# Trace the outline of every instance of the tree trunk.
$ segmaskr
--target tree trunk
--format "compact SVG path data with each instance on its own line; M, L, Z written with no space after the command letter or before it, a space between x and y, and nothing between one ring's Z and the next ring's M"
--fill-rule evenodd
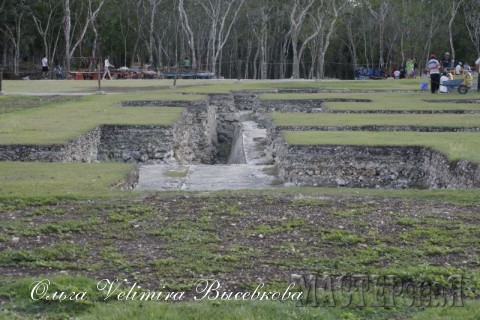
M66 71L70 71L71 63L71 59L76 49L80 44L82 42L88 28L92 19L95 20L99 12L105 1L106 0L100 0L97 8L92 12L92 0L88 0L88 10L91 11L91 14L87 14L86 20L80 33L77 37L77 42L73 43L72 35L71 14L70 0L63 0L64 13L63 16L64 29L65 47Z
M459 8L463 2L465 0L457 0L459 1L454 0L452 3L450 10L450 19L448 25L449 37L449 41L451 49L451 55L454 60L456 59L455 52L455 50L453 40L453 34L452 27Z
M309 0L303 8L299 8L301 0L294 0L293 7L290 16L290 26L291 42L293 55L292 74L292 78L298 79L300 76L300 62L304 47L308 41L314 38L311 36L307 38L302 45L300 49L298 49L298 44L300 32L304 23L308 11L314 3L314 0Z
M178 6L177 7L179 11L180 15L180 19L182 28L187 38L187 42L190 49L190 52L192 64L192 68L197 68L197 61L195 47L195 35L192 30L189 23L188 16L184 8L184 0L179 0Z

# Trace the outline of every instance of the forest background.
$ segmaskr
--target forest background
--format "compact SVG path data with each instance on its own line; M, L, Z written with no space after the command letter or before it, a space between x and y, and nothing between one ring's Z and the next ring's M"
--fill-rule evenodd
M181 65L186 57L190 60L193 68L210 71L225 78L266 79L301 78L314 79L333 78L348 79L354 77L354 70L362 66L389 70L402 67L408 58L415 58L420 68L424 67L430 53L435 52L440 59L447 50L455 60L472 65L480 54L480 0L216 0L0 0L0 66L20 76L41 68L40 61L46 55L51 66L61 65L66 71L83 68L94 68L107 57L114 66L143 67L147 64L155 70Z

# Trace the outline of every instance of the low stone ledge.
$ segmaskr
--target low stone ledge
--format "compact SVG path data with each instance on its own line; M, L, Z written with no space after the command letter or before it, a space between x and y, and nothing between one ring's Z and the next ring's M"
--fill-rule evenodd
M97 150L100 139L100 128L95 128L84 135L78 137L67 143L63 144L33 145L14 144L10 145L0 145L0 161L16 161L29 162L33 161L48 162L91 162L97 160Z
M334 187L341 186L367 188L480 188L480 165L465 160L449 162L446 156L439 152L426 147L404 146L360 146L338 145L322 145L308 146L288 145L278 152L277 162L279 169L279 176L287 185L298 186L317 186Z
M305 113L318 112L324 112L324 108L322 104L323 100L313 99L306 99L304 100L260 100L257 112L258 111L263 112L301 112Z
M28 162L32 161L51 162L59 162L63 161L63 156L62 152L65 145L29 145L14 144L10 145L0 145L0 161L23 161Z
M188 108L186 107L207 106L207 100L187 101L176 101L154 100L146 100L144 101L122 101L120 105L123 107L183 107Z

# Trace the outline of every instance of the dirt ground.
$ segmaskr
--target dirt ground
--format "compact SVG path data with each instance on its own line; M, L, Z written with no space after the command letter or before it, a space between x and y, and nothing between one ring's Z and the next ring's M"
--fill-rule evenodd
M453 271L465 274L478 274L480 263L480 206L453 204L441 201L408 200L366 197L328 196L297 193L209 193L159 194L133 200L119 199L20 204L4 202L0 204L0 273L7 277L37 276L62 273L87 276L94 279L127 279L138 282L148 288L165 287L174 290L191 290L198 279L218 279L226 289L237 290L255 287L256 283L289 283L293 274L327 273L332 274L350 273L407 272L413 276L421 274L447 275Z

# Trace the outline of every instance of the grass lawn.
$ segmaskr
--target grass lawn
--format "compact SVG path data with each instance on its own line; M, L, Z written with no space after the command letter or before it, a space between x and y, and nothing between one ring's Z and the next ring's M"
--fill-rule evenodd
M87 96L68 102L58 104L50 104L40 107L0 115L0 144L40 144L63 143L85 133L99 125L104 124L145 125L171 125L184 109L177 107L121 107L119 102L127 100L151 100L154 96L136 94L132 96L118 95ZM155 100L177 100L198 98L203 96L163 95L156 94Z
M450 133L438 132L433 133L427 132L382 132L336 131L285 131L285 136L286 140L289 144L300 145L360 145L383 146L423 146L430 147L443 153L452 161L462 159L468 160L476 162L480 162L480 134L469 132L448 132Z
M177 82L177 88L173 89L169 88L173 85L173 80L122 80L102 81L102 89L108 92L118 92L120 88L124 88L124 91L147 90L161 90L166 92L195 93L228 93L232 91L276 89L293 89L304 88L342 90L419 90L421 79L394 81L349 81L327 80L318 81L308 80L242 80L239 82L233 79L217 80L187 80L179 79ZM43 94L48 93L71 92L94 92L98 90L98 81L76 81L54 80L48 81L42 80L40 81L3 81L3 90L7 93L19 93L23 92Z
M81 303L66 301L56 303L44 304L22 298L30 293L28 286L39 279L29 278L17 282L5 281L0 293L7 293L14 297L14 301L19 305L15 307L23 312L12 313L8 308L4 312L5 316L9 316L13 319L31 319L30 316L45 314L58 317L76 315L75 319L84 320L103 320L114 319L119 320L142 319L149 320L164 319L172 320L195 319L212 319L233 320L256 319L274 320L281 319L320 319L325 320L336 319L401 319L425 320L476 319L480 316L480 303L476 301L466 300L463 307L452 307L422 308L414 307L374 308L370 307L356 308L342 308L337 300L338 307L299 307L291 302L265 301L229 301L225 302L207 301L176 303L170 303L162 301L139 301L101 302L103 297L95 292L97 281L83 277L54 276L51 283L56 289L72 285L91 294L86 301Z
M72 96L19 96L13 95L7 96L3 95L5 96L0 96L0 114L20 111L28 109L35 108L51 104L65 103L73 100L78 99L78 97Z
M325 101L323 105L332 110L344 111L385 110L397 110L401 111L424 110L434 111L437 110L480 110L480 104L477 99L480 98L475 92L470 95L431 95L421 92L417 93L377 93L373 94L369 93L317 93L313 94L307 93L301 94L297 93L279 94L263 94L259 95L259 100L322 100L351 99L352 101L343 102L333 101ZM368 100L368 102L356 101L352 100ZM466 103L461 103L464 99ZM469 103L472 101L476 103Z
M388 102L376 98L371 102L366 103L364 102L336 102L328 101L323 104L329 109L337 111L375 111L380 110L403 111L414 111L418 110L433 111L456 111L460 110L473 111L480 111L480 103L456 103L440 101L437 102L431 101L409 99L409 97L401 98ZM459 99L456 101L461 101L464 99Z
M30 163L24 162L0 162L0 199L5 198L11 199L16 197L21 198L55 197L78 198L101 197L117 195L122 192L114 187L123 182L128 173L133 170L134 166L129 164L113 163L46 163L34 162Z
M480 128L480 114L417 114L413 115L409 114L343 114L321 113L272 113L271 116L276 126L355 126L376 125L399 126L417 126L440 127L453 127Z

